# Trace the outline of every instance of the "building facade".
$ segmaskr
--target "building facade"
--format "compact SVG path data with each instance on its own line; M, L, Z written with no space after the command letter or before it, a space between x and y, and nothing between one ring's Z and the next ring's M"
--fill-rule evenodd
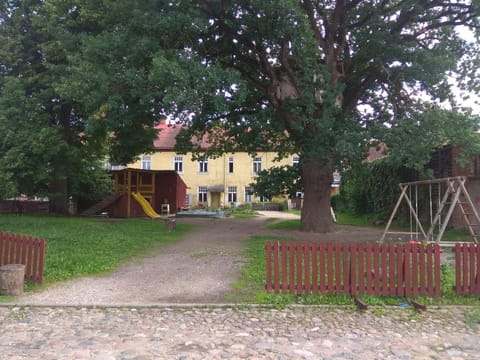
M299 161L298 156L291 156L280 161L275 161L276 153L272 152L258 152L254 157L245 152L229 153L217 158L208 158L197 160L192 160L192 153L178 154L174 152L175 138L180 130L179 126L159 124L159 137L154 142L154 149L152 153L141 155L137 161L127 167L149 170L175 170L180 176L187 186L187 207L203 207L218 208L236 206L247 203L262 202L270 199L262 199L253 195L251 184L260 171L274 166L291 165Z

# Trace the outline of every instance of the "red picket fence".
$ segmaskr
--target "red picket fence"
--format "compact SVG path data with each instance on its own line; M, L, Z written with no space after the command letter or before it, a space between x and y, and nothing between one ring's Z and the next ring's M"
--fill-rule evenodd
M266 246L266 275L267 279L266 288L267 292L298 294L334 294L390 296L440 296L440 248L438 244L433 245L405 244L351 243L273 242L267 241Z
M0 232L0 266L10 264L21 264L25 265L25 280L37 283L43 283L44 260L46 244L46 240L30 237L32 236L23 236L4 232Z
M461 243L455 245L453 250L455 253L455 267L456 279L455 292L459 295L480 295L480 281L479 277L480 271L480 245L472 243L467 245L466 243L460 244Z

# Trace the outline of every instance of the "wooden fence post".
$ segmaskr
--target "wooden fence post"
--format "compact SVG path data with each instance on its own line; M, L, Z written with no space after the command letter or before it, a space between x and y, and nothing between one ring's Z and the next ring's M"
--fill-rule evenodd
M266 244L266 288L267 292L271 292L272 288L272 265L271 254L272 250L270 241L267 241Z

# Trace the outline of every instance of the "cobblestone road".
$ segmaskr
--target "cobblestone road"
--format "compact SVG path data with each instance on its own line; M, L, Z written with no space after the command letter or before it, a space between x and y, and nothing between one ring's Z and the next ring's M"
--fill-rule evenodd
M361 359L480 359L480 325L477 321L471 324L465 314L478 313L478 309L457 307L429 308L426 312L417 313L409 308L370 308L365 312L359 312L350 308L306 307L291 307L280 310L252 307L190 306L172 307L120 307L90 308L60 307L22 307L2 306L0 310L0 359L95 359L99 360L128 359L144 360L151 359Z

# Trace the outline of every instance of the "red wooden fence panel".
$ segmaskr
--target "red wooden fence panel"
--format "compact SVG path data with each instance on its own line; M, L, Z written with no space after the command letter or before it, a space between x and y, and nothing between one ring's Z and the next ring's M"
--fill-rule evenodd
M267 264L267 291L295 294L299 296L303 294L333 294L402 296L440 296L440 247L436 245L399 244L339 243L283 242L283 244L267 242L266 246Z
M4 232L0 232L0 266L10 264L21 264L25 265L25 280L37 283L43 283L44 261L45 251L46 245L46 241L42 239L34 238L30 236L23 236Z
M455 271L456 273L455 292L460 295L480 295L480 248L479 244L459 244L461 243L455 245L453 250L455 253Z

